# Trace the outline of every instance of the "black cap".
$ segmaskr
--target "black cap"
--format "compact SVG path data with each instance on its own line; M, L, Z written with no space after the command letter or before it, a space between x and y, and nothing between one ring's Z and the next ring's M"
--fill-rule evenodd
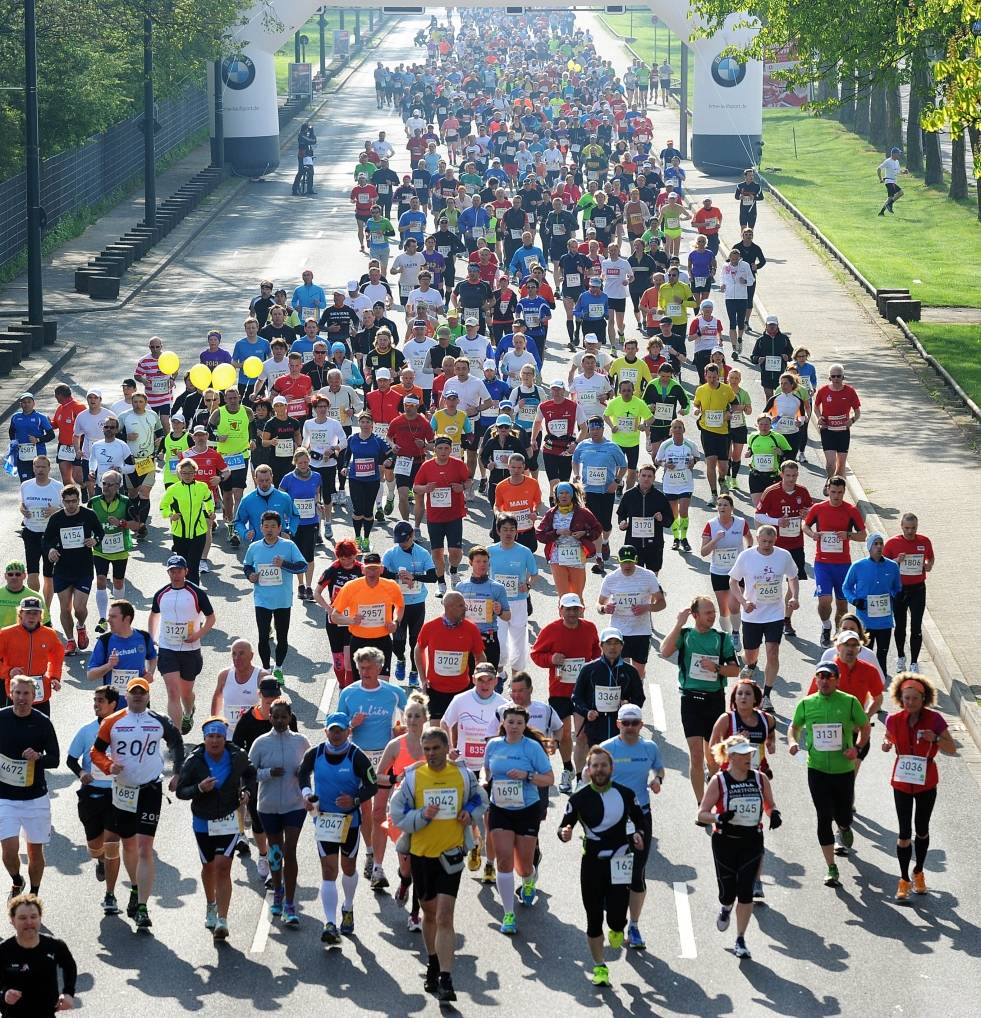
M838 666L833 662L820 662L815 670L815 675L823 674L828 674L836 678L840 678L840 672Z

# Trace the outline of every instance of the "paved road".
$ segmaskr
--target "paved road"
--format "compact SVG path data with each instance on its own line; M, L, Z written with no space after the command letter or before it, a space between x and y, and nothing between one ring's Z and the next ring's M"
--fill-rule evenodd
M461 934L456 979L462 1013L475 1013L476 1007L583 1014L603 1007L623 1015L662 1013L719 1015L773 1012L788 1015L926 1013L942 998L951 1014L973 1007L981 952L974 844L981 758L971 746L942 764L943 782L928 868L931 896L905 907L895 905L894 817L885 755L874 751L859 780L856 854L843 865L843 888L826 890L803 769L781 750L774 761L775 788L786 822L768 841L767 902L749 931L755 960L739 964L728 951L732 939L714 930L715 886L708 840L694 825L694 802L687 780L673 668L657 662L650 672L647 716L664 750L669 779L655 806L655 844L645 922L649 950L613 962L613 991L597 992L587 982L575 849L555 840L555 811L543 827L542 895L534 910L519 913L520 936L508 942L497 931L501 910L495 893L465 879L458 911ZM328 955L319 944L318 870L309 833L301 840L301 928L269 930L254 866L236 862L230 943L217 950L203 927L204 909L187 805L164 802L152 937L137 940L125 919L102 919L98 905L102 893L84 849L70 773L53 776L55 828L44 887L50 928L68 940L79 959L83 1006L112 1015L152 1007L165 1016L200 1010L215 1016L310 1010L342 1002L367 1014L414 1013L437 1007L420 989L420 938L405 931L405 915L389 897L358 888L356 935ZM381 127L399 138L399 123L375 111L368 70L361 70L317 125L321 157L315 200L289 197L290 171L254 186L126 310L105 321L90 315L71 324L82 351L66 377L72 384L111 387L140 355L145 336L158 331L186 361L196 354L207 329L216 325L232 339L260 275L290 284L308 264L323 285L341 283L361 268L346 198L354 156L363 137ZM300 607L294 613L287 685L309 736L334 692L320 610ZM223 599L218 628L207 645L200 694L206 702L232 637L252 635L251 600L242 586L235 557L218 543L206 589ZM818 656L816 612L806 597L797 640L788 647L775 702L783 728ZM709 588L704 564L668 552L662 576L670 610L656 620L659 634L691 596ZM53 710L63 747L90 712L83 660L76 657ZM131 593L142 619L152 593L164 580L160 545L141 552L131 567ZM18 553L16 509L8 498L0 510L0 553ZM386 43L386 59L410 59L415 25L409 20ZM478 500L465 530L469 541L485 540L487 511ZM556 603L550 588L535 597L535 625L551 619ZM565 363L564 327L556 322L548 360ZM707 517L705 502L695 500L691 533L698 535ZM590 575L586 603L595 602L599 579ZM804 479L817 492L818 475L811 469Z

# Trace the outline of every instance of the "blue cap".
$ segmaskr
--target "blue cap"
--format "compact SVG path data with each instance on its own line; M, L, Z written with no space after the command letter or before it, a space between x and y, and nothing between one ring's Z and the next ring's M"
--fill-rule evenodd
M331 345L330 349L330 353L333 354L339 352L346 352L346 348L343 343L336 342Z
M188 569L188 564L185 558L180 555L172 555L166 560L166 569L175 568L181 568Z
M506 414L502 414L497 417L495 422L496 426L513 426L513 422L511 418Z
M350 727L350 719L347 713L336 711L327 716L324 723L325 730L334 727L338 727L346 729Z

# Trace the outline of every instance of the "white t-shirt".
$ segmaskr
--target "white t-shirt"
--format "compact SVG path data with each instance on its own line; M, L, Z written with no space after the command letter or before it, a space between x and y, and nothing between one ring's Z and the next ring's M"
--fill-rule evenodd
M94 416L88 409L81 412L75 420L73 429L76 436L83 435L82 450L82 457L88 458L91 451L92 443L103 439L103 423L115 415L109 408L102 406ZM126 409L130 409L127 404Z
M425 291L417 287L412 290L407 299L407 305L414 307L417 315L428 315L428 317L435 317L436 313L445 311L445 303L439 292L431 287Z
M632 268L626 259L608 259L601 259L601 269L604 281L604 293L611 299L626 299L628 292L628 285L633 276Z
M407 363L415 372L415 381L418 386L425 390L431 389L434 381L434 374L426 369L430 368L429 351L438 345L435 339L427 337L420 341L410 340L406 342L402 350Z
M338 420L328 418L321 423L315 419L310 419L304 422L302 433L303 446L310 451L313 465L319 467L335 464L333 457L324 455L327 450L337 447L343 451L347 446L347 437Z
M447 382L444 390L451 387L459 396L459 408L469 414L474 414L482 401L490 399L490 395L482 379L471 375L465 381L461 381L457 378L451 382ZM457 340L459 346L462 340Z
M419 253L411 255L403 252L396 257L391 264L392 274L398 276L400 292L408 294L418 286L418 279L419 273L425 266L425 257Z
M735 515L731 524L727 530L717 517L707 522L703 531L703 537L711 539L723 533L722 539L713 549L711 554L710 573L717 575L728 575L739 554L744 548L744 538L750 531L746 520Z
M489 737L488 731L495 718L495 711L506 702L503 696L495 692L488 699L483 700L477 695L476 690L472 689L456 695L451 701L444 714L442 720L450 728L457 727L456 748L468 767L475 772L482 767L486 742Z
M563 722L557 713L549 704L532 700L527 707L529 718L528 727L539 733L548 737L554 737L563 728ZM488 728L487 739L498 737L501 723L500 716L503 712L505 704L501 704L495 712L495 717Z
M160 426L160 419L154 411L148 408L140 415L132 410L119 416L119 437L127 441L134 459L140 459L148 457L153 454L155 434ZM131 441L126 437L130 434L135 434L136 438Z
M680 445L670 438L663 441L656 452L655 459L658 463L662 463L662 490L665 495L678 495L691 493L693 489L693 472L688 466L689 459L694 462L698 460L699 454L693 443L685 438Z
M284 357L281 361L277 362L272 358L265 360L259 378L265 383L266 391L271 391L274 382L279 378L289 374L289 367L288 358Z
M479 334L471 339L465 334L455 339L455 344L460 350L462 356L467 358L470 363L472 377L483 378L483 364L485 360L494 358L493 348L487 337Z
M744 600L755 603L756 607L753 612L743 611L743 622L758 624L782 621L784 617L784 578L797 578L797 566L789 552L781 548L774 547L769 555L765 555L755 547L741 551L729 574L731 579L744 581Z
M387 306L390 293L390 288L381 282L373 283L369 281L362 286L362 293L368 300L370 306L379 301Z
M882 174L884 183L895 183L898 176L901 171L901 164L897 159L887 158L879 165L878 169Z
M653 571L638 566L629 577L618 568L603 579L599 593L601 597L608 597L617 607L612 616L604 616L611 619L611 624L619 629L624 636L649 636L652 630L651 615L649 611L635 616L631 610L633 605L646 604L662 589Z
M527 349L520 354L512 348L505 353L500 362L500 374L512 385L518 385L520 378L520 370L527 365L533 366L537 373L537 363L534 357Z
M599 372L606 373L613 360L612 356L604 350L600 349L595 353L596 361L596 365ZM573 360L573 364L576 374L580 374L581 370L582 360L585 355L585 350L575 354Z
M124 466L125 461L131 454L128 444L121 439L117 438L109 442L102 440L93 443L89 454L89 474L98 482L104 473L113 468L123 473L131 473L133 468Z
M47 517L43 512L51 507L61 508L61 492L64 486L61 482L50 478L47 484L42 486L33 478L23 482L20 487L21 501L32 516L24 519L24 525L26 529L36 533L43 533L47 524Z
M602 408L598 398L609 395L611 391L609 379L595 371L592 376L587 378L584 374L577 374L570 385L570 392L574 400L585 408L588 413L600 413Z

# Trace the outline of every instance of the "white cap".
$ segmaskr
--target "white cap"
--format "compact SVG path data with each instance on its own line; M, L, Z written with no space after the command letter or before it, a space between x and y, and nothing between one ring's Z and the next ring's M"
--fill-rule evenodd
M349 292L353 291L357 291L359 288L359 284L357 280L349 280L347 284L347 288Z
M604 643L612 639L618 640L619 642L623 643L623 636L620 630L615 627L607 627L600 632L600 643Z
M741 754L749 754L753 753L755 748L752 743L748 742L743 742L735 743L727 747L727 753L730 755L734 753Z
M391 373L389 369L385 368L379 368L375 373L376 379L391 379Z
M585 608L582 600L576 593L566 593L560 597L559 604L560 608Z
M489 358L483 362L483 370L497 370L497 364L493 359Z
M172 415L170 419L172 423L176 421L182 423L186 423L186 419L182 413L179 411Z
M641 708L634 704L625 704L619 708L617 716L619 720L642 720L643 716Z
M861 643L861 639L856 632L849 630L845 630L837 634L835 638L835 645L841 645L845 643L854 641L855 642Z
M95 388L91 388L86 391L86 396L95 396L101 399L102 397L102 393L100 389Z
M775 325L779 324L777 316L773 315L768 315L765 320L765 324L769 325L770 324L775 324Z
M278 395L273 398L272 403L273 406L280 405L288 405L288 400L283 395Z
M464 323L466 325L479 325L479 319L471 315L465 318Z

